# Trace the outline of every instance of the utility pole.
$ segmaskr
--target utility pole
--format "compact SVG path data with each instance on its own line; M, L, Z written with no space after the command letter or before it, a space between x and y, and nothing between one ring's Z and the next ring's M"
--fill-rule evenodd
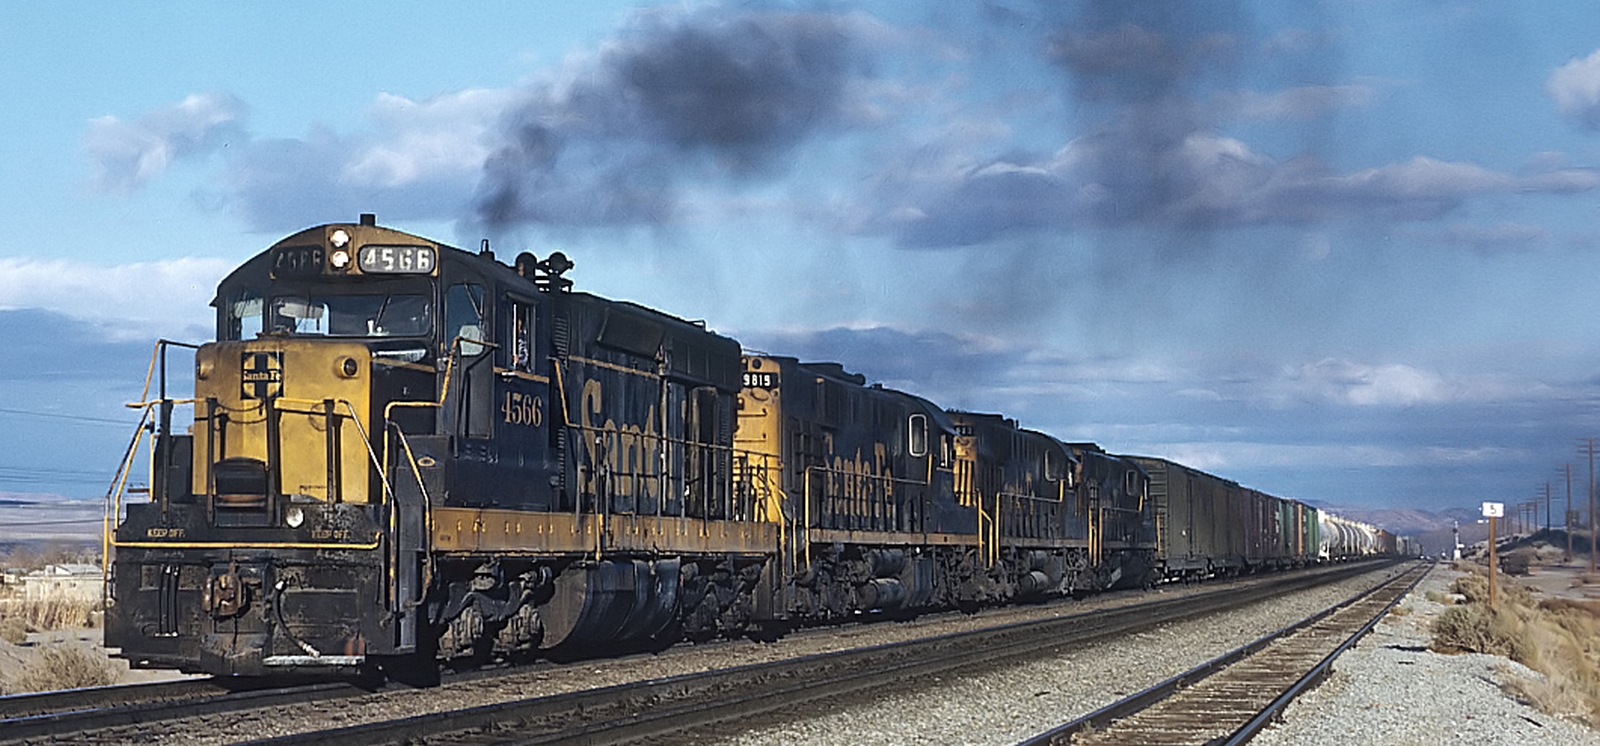
M1546 510L1546 518L1544 530L1548 534L1551 530L1552 517L1551 492L1551 486L1549 481L1545 481L1543 494Z
M1567 548L1564 562L1571 562L1572 550L1572 520L1571 491L1572 463L1563 463L1562 468L1566 481L1566 507L1564 519Z
M1580 453L1587 455L1589 463L1589 532L1591 546L1589 556L1589 573L1596 573L1596 550L1595 491L1594 460L1596 453L1596 444L1600 438L1589 437L1580 439L1582 446Z

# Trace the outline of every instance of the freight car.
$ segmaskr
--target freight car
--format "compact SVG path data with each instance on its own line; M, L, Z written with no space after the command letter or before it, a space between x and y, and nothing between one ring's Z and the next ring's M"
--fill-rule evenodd
M1317 512L1163 460L1113 456L1090 444L1066 444L1002 416L948 411L914 395L874 385L834 364L752 353L701 323L573 290L566 256L518 255L512 263L379 226L366 214L358 223L317 226L289 236L237 268L217 287L217 340L194 348L194 395L176 399L166 391L168 342L157 343L160 395L142 404L148 420L121 470L106 542L113 554L105 639L134 665L242 676L279 672L436 671L436 659L637 649L720 635L779 633L793 625L1023 600L1191 575L1297 564L1318 544ZM132 466L141 453L149 461L148 501L123 501Z
M1315 551L1319 548L1319 512L1313 507L1240 486L1235 482L1161 458L1129 456L1149 473L1157 536L1157 575L1164 580L1192 579L1300 566L1316 559Z
M1381 554L1396 554L1397 548L1392 535L1371 525L1323 512L1319 517L1320 527L1319 559L1326 561L1366 557ZM1380 539L1380 532L1390 537L1387 541Z

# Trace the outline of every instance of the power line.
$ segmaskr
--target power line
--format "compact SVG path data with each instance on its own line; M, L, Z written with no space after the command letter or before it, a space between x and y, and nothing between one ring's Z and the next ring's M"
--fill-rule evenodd
M39 484L62 482L82 484L87 483L102 484L108 482L113 476L114 470L72 470L19 467L0 465L0 483Z
M86 524L99 524L103 522L103 518L97 517L74 520L40 521L31 521L26 524L26 528L38 526L81 525Z
M0 408L0 413L30 416L45 418L101 424L116 425L124 427L135 427L138 423L133 421L72 415L6 408Z

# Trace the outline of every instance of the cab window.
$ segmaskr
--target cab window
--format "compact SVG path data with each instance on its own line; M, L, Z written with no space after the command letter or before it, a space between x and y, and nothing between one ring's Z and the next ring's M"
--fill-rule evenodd
M388 293L384 294L335 295L287 295L274 297L270 304L272 331L299 335L320 335L354 337L426 336L431 330L431 306L425 294Z
M445 303L445 313L446 333L444 341L447 350L459 337L462 341L460 349L463 356L476 356L486 351L487 347L479 343L487 339L487 331L485 327L484 296L483 286L463 283L451 286L447 291Z
M506 367L512 370L528 372L534 370L533 352L535 348L535 318L536 308L533 304L513 298L505 298L509 310L511 332L505 349Z
M910 455L914 457L926 456L928 443L927 419L925 415L919 413L910 415L908 423L909 443L908 443Z
M256 338L264 329L263 316L265 304L261 295L256 290L243 290L233 296L227 304L224 330L219 334L219 338L227 340L247 340Z

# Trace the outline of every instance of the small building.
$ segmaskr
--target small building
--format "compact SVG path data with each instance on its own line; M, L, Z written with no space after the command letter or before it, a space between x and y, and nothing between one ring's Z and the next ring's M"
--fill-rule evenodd
M73 563L47 565L44 569L31 572L21 577L23 599L37 601L55 598L77 601L95 601L101 597L103 581L102 569L98 565Z

